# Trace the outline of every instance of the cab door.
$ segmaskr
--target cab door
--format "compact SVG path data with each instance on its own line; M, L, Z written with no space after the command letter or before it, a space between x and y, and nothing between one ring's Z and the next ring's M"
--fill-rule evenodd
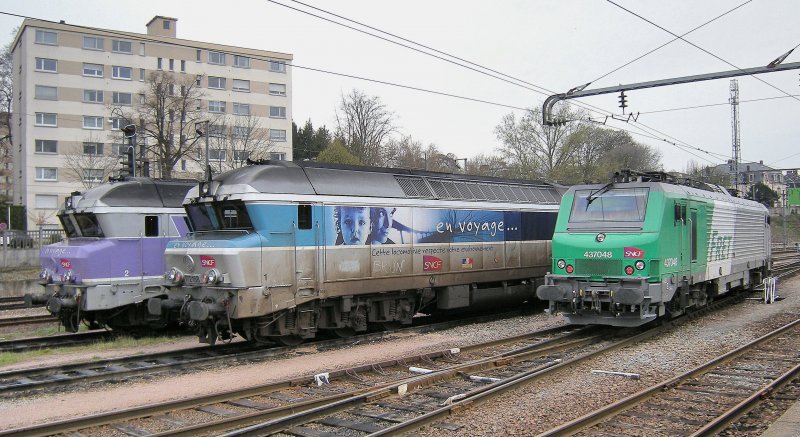
M315 296L319 289L318 285L319 281L321 236L320 219L322 215L322 206L302 203L296 205L297 211L295 226L295 242L294 246L296 297L301 298Z

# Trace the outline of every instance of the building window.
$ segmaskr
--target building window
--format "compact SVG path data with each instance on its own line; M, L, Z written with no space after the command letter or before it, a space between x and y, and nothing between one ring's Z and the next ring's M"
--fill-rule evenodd
M57 45L58 41L57 40L57 33L55 32L40 30L37 29L35 35L35 42L38 44Z
M277 106L271 106L269 107L270 115L268 115L272 118L286 118L286 109L285 107Z
M287 139L286 134L286 130L278 129L270 129L269 132L269 139L273 141L285 142Z
M102 182L103 176L103 169L84 169L84 175L83 180L86 182Z
M83 102L88 103L104 103L104 92L101 90L83 90Z
M286 94L286 84L270 83L269 86L269 94L272 95L281 96L285 96Z
M246 126L233 126L232 129L232 135L233 139L246 139L249 137L250 133L250 128Z
M201 62L202 56L202 50L198 49L196 51L196 62Z
M140 93L139 96L139 101L141 105L144 105L146 102L146 98L144 93Z
M242 115L246 116L250 115L250 106L249 104L239 103L234 102L233 105L233 114L238 115Z
M103 116L83 116L83 129L103 129Z
M58 209L59 206L58 197L57 195L45 195L37 194L35 197L35 209Z
M225 89L226 85L226 79L221 77L208 76L208 88L215 89Z
M238 55L234 55L234 65L235 67L244 68L250 68L250 58L248 57Z
M201 87L201 83L202 75L197 75L196 78L196 85L197 87Z
M754 173L753 175L752 173L748 175L749 182L753 182L754 180Z
M233 157L234 155L234 161L238 162L242 162L246 161L249 157L250 155L250 151L242 150L234 150Z
M208 62L211 64L221 65L225 65L225 54L220 52L215 52L209 51L208 54Z
M83 76L99 77L103 77L103 65L99 64L93 64L83 63Z
M103 143L91 142L83 142L83 155L99 156L103 156Z
M162 70L163 68L163 59L159 57L158 59L157 57L157 68L158 70Z
M286 72L286 63L282 61L269 61L269 71L273 72L284 73Z
M46 100L58 100L58 88L51 86L35 85L35 99Z
M132 80L132 67L114 66L112 68L112 78L117 79Z
M279 160L281 161L286 159L286 154L281 152L282 153L275 152L271 152L270 155L270 159L273 160Z
M202 109L202 100L200 99L195 99L196 104L195 107L198 111Z
M83 48L90 50L104 50L104 42L103 38L96 37L84 36L83 39Z
M53 140L41 140L37 139L35 142L35 153L50 154L57 154L57 141Z
M132 103L132 93L117 92L113 92L112 98L113 100L113 104L130 106Z
M233 88L231 88L235 91L239 91L248 92L250 91L250 80L233 79Z
M143 43L140 43L140 47L139 54L141 56L145 56L145 43L141 42Z
M132 42L128 41L118 40L112 40L112 51L119 53L132 54Z
M164 20L163 23L163 29L165 30L169 30L170 28L170 21L168 20Z
M224 113L225 111L225 102L223 101L209 101L208 104L208 110L209 112L220 113Z
M145 69L141 68L139 70L139 81L144 81L145 79Z
M112 143L111 148L111 155L114 156L121 156L125 154L127 152L129 145L121 143Z
M36 167L36 171L35 178L36 181L58 181L58 173L57 168L45 167Z
M224 149L217 149L211 148L213 149L209 149L209 160L212 161L224 161L226 157L226 150Z
M209 124L208 127L208 133L210 137L214 137L219 138L224 137L224 126L219 124Z
M170 71L174 71L174 59L169 59L169 69Z
M57 114L53 113L44 113L36 112L36 119L35 126L57 127Z
M182 171L186 171L187 165L186 166L187 162L185 159L182 159L181 162L181 169Z
M186 72L186 62L185 60L181 60L180 62L181 68L181 72Z
M45 58L36 58L36 71L44 72L57 73L57 60L53 59Z
M119 117L113 117L115 118L110 118L111 125L111 129L114 130L120 130L122 125L123 121L123 119Z

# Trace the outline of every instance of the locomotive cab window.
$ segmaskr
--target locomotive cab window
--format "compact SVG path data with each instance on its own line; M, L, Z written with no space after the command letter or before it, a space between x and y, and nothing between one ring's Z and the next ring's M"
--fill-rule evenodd
M70 216L65 214L57 216L62 226L65 231L67 237L70 238L78 237L78 233L70 218Z
M159 229L158 216L145 216L145 236L148 237L159 236Z
M81 235L85 237L105 237L95 214L91 213L82 213L80 214L75 214L74 218Z
M311 205L298 205L298 229L307 230L312 228L312 209Z
M198 232L202 231L219 230L249 230L253 228L246 208L243 202L239 201L224 201L222 202L201 203L186 206L187 214L191 223L191 228Z
M649 189L644 187L635 188L617 188L594 190L579 190L575 192L569 221L574 223L587 222L640 222L644 220Z

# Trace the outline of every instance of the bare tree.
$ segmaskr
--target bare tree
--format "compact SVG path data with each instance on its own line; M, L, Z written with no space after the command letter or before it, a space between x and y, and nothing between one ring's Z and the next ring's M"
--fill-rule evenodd
M393 113L389 111L377 96L370 97L358 90L354 90L348 95L343 95L339 108L336 112L337 129L336 136L342 139L348 149L366 165L382 165L384 158L383 147L390 134L396 131Z
M195 123L202 120L203 114L199 107L199 102L202 94L195 76L184 76L176 77L172 72L155 71L149 75L144 95L144 102L134 107L133 113L124 115L137 125L139 142L156 161L160 176L171 179L174 165L195 151L195 145L199 138L195 131Z
M476 175L498 177L511 177L513 173L507 162L500 156L496 155L490 155L478 154L467 161L466 173Z
M85 189L89 189L101 183L106 180L118 170L118 156L108 156L102 142L97 142L91 133L86 140L71 150L66 151L63 156L68 179L75 182L80 182Z
M234 116L221 116L212 121L209 126L209 146L212 155L209 163L216 171L221 172L241 167L245 165L248 158L253 160L266 159L270 158L270 152L277 147L269 138L268 129L263 128L258 118L252 115L236 115ZM202 164L205 165L203 153L200 153Z
M570 120L565 123L553 126L543 124L540 108L528 109L520 120L512 113L505 115L495 130L496 136L503 144L499 151L503 157L513 169L513 176L528 178L543 178L550 179L563 167L568 164L574 151L568 140L582 125L579 114L570 111L568 107L564 106L557 111L556 118Z

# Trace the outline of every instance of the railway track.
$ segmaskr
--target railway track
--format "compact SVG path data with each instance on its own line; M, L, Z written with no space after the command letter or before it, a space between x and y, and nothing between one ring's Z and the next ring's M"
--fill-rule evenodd
M304 427L303 421L314 420L341 426L341 430L377 431L375 423L395 424L400 416L378 413L368 408L379 408L393 397L400 400L399 413L409 415L409 406L403 406L411 394L430 397L431 402L417 402L417 408L424 411L440 404L443 398L462 392L469 386L486 387L491 378L508 376L520 372L544 374L546 370L558 366L563 355L579 353L593 347L599 350L604 334L590 328L561 327L462 348L406 357L332 372L195 398L158 404L31 427L5 431L0 434L39 435L77 431L82 434L125 433L133 435L195 435L221 432L267 422L272 428L244 429L259 435L288 427L297 431ZM326 416L342 409L358 412L361 422L331 418L310 419L319 416ZM421 375L409 371L409 365L428 367L431 372ZM463 376L481 374L479 378L467 378Z
M696 368L609 405L540 435L544 436L572 435L579 432L588 435L646 434L651 435L711 435L724 429L726 425L751 409L764 396L800 375L800 318L737 349L714 359Z
M112 339L116 336L112 331L102 330L95 330L81 333L69 333L39 337L33 337L11 340L0 341L0 353L5 352L12 352L16 353L48 348L79 346Z
M258 362L295 351L296 346L285 346L266 348L262 345L255 345L242 342L235 342L230 344L211 347L205 345L173 351L146 355L139 354L125 357L101 360L94 359L89 361L64 365L30 368L0 372L0 395L5 397L20 396L44 390L64 389L79 384L93 383L111 380L118 381L133 377L145 375L149 376L171 372L187 372L222 364ZM320 349L355 343L379 340L392 333L422 333L475 323L485 322L504 317L520 316L523 312L515 311L509 313L467 318L458 320L423 324L419 326L401 329L389 332L372 333L345 338L322 340L304 344L299 347L313 346Z
M10 310L17 309L22 309L27 307L24 298L20 296L18 297L0 297L0 311Z
M26 325L30 325L50 323L57 323L60 321L55 317L49 314L47 315L23 316L19 317L5 318L0 318L0 327L5 327Z

